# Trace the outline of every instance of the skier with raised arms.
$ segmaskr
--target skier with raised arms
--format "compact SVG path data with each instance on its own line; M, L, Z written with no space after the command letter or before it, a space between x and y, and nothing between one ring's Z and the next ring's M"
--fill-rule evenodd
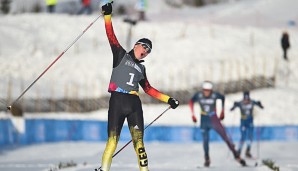
M152 43L148 38L143 38L137 41L134 46L133 49L128 52L120 45L114 33L111 19L112 17L112 3L108 3L102 6L102 12L104 16L105 26L106 32L113 56L113 68L108 91L112 94L109 101L108 120L108 138L105 150L102 157L102 163L101 171L109 171L112 163L112 157L116 149L119 138L125 119L127 119L128 125L132 138L133 145L136 152L140 171L148 171L148 160L143 141L144 129L143 111L139 95L139 84L147 94L161 101L169 104L174 110L179 104L178 100L160 92L150 85L146 75L145 67L142 63L144 58L152 51Z

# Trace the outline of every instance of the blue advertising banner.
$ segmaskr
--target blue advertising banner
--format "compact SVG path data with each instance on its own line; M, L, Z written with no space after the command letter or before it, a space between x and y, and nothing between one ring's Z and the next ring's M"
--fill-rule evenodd
M20 134L9 119L0 119L0 146L3 146L13 144L31 144L48 142L71 141L106 141L107 137L107 122L90 120L69 120L47 119L25 119L25 132ZM202 138L200 128L188 126L157 126L149 126L145 131L144 140L148 142L152 141L175 142L179 143L196 141L201 142ZM254 132L254 139L260 141L298 141L298 125L287 125L285 126L267 126L255 127ZM226 127L227 135L234 141L239 141L240 137L240 127ZM131 137L128 127L124 126L121 133L120 141L128 142ZM219 135L214 130L210 130L210 141L223 141Z

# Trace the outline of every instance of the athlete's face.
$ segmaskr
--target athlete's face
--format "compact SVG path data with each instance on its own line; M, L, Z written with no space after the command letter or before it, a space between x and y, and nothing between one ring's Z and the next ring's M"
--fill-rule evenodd
M144 58L150 53L149 49L145 48L142 44L136 44L134 47L134 54L137 59L140 60Z
M209 97L211 94L212 90L210 89L203 89L203 94L205 97Z
M243 102L246 104L250 103L250 99L248 98L244 98Z

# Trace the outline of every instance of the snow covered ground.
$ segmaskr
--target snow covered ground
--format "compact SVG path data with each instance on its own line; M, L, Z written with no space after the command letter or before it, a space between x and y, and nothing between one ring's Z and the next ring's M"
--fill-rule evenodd
M211 168L206 168L202 167L204 162L203 157L203 149L201 143L189 143L185 144L165 143L154 142L152 143L147 143L146 146L149 162L149 169L159 171L194 171L198 170L219 171L271 171L268 167L262 164L262 160L267 159L274 161L276 166L279 166L282 171L298 171L297 159L298 159L294 149L297 148L298 142L260 142L258 151L255 146L252 150L252 154L259 155L257 160L246 160L250 167L241 167L233 158L225 144L221 143L210 143ZM49 144L43 144L31 146L19 147L10 149L0 150L0 171L48 171L56 166L61 162L65 164L71 162L78 164L76 167L61 169L63 171L91 171L100 166L101 156L106 144L100 143L72 142L63 143ZM111 170L116 171L123 171L128 170L133 171L137 171L138 169L135 153L131 144L115 157L114 158ZM123 144L119 144L118 148L122 147ZM252 167L257 163L258 167Z

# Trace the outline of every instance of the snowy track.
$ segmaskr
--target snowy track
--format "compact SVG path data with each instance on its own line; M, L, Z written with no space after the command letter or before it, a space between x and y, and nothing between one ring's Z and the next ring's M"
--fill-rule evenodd
M203 151L201 143L189 143L185 144L165 143L146 143L147 152L149 157L149 165L151 170L160 171L193 171L200 170L217 171L215 170L228 171L238 170L245 171L271 171L267 166L262 165L262 159L271 159L283 171L293 171L298 170L297 162L298 158L294 149L298 147L298 142L260 142L260 156L258 160L246 160L250 166L254 166L257 161L259 167L241 167L233 158L225 144L221 143L210 143L211 168L206 168L202 167L203 163ZM19 170L26 171L48 171L56 166L61 162L64 164L72 161L78 166L61 169L63 171L92 171L100 164L100 160L105 144L101 143L73 142L62 142L64 143L46 144L18 147L2 150L0 152L0 171L15 171ZM132 145L130 145L114 158L111 171L138 171L137 163L134 151ZM252 153L257 155L256 147L254 147ZM123 143L120 143L118 148L122 147Z

